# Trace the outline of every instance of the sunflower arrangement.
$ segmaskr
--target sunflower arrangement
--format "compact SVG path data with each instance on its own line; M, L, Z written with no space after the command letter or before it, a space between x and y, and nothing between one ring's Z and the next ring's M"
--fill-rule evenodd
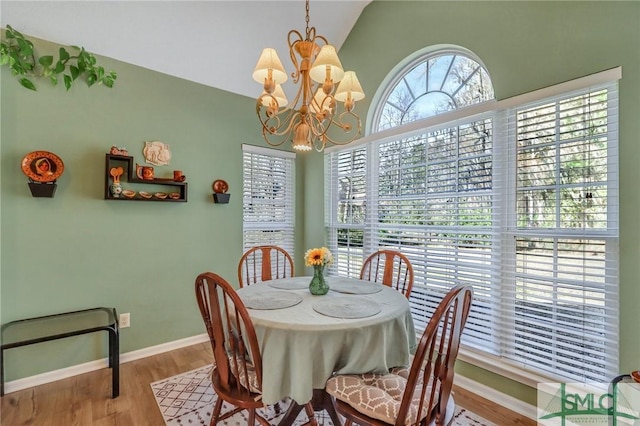
M305 266L309 267L312 266L322 266L322 267L330 265L333 261L333 256L330 250L326 247L322 247L320 248L314 248L307 250L304 257L305 261Z

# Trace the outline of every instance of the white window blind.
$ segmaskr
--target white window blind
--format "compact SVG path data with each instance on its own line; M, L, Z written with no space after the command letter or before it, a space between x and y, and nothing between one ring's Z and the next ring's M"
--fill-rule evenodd
M332 218L333 225L326 228L329 234L326 240L334 243L330 248L334 256L334 264L329 268L329 273L343 276L358 277L363 263L364 231L367 203L367 192L366 184L369 179L368 175L367 148L362 147L358 149L345 151L333 156L325 156L325 196L326 204L325 219Z
M438 302L449 288L459 283L474 285L475 300L463 339L463 345L539 375L563 380L608 382L617 373L618 351L618 312L617 83L552 96L534 103L523 103L503 110L495 103L484 113L437 124L391 138L387 129L384 139L357 146L331 150L325 154L327 200L326 224L329 248L337 254L331 274L358 276L364 258L378 248L398 249L408 256L415 270L415 281L410 302L416 328L421 332Z
M510 204L506 236L505 262L509 267L505 279L503 314L512 328L503 330L503 355L534 369L565 378L590 382L606 382L618 372L618 228L617 85L613 84L558 96L508 110L508 127L510 160L516 167L509 186Z
M396 249L405 254L413 264L415 279L411 300L411 307L416 328L422 330L445 293L458 282L473 283L476 290L476 308L471 314L466 333L467 340L484 346L489 335L492 297L498 294L491 289L496 281L491 259L493 255L492 210L494 196L491 184L493 139L492 120L489 114L479 118L460 120L415 136L332 153L327 158L331 187L338 192L336 224L328 226L331 249L339 254L332 274L359 276L363 258L377 249Z
M283 151L257 147L249 145L243 145L243 250L260 245L277 245L285 249L293 256L294 250L294 210L295 154Z

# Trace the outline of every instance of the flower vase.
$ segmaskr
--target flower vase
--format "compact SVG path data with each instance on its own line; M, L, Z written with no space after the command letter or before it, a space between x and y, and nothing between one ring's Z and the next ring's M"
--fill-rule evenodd
M114 198L119 198L121 193L122 193L122 187L120 183L112 183L109 188L111 193Z
M324 274L325 265L314 265L314 274L311 281L309 285L309 290L311 294L316 295L325 295L329 290L329 286L325 279Z

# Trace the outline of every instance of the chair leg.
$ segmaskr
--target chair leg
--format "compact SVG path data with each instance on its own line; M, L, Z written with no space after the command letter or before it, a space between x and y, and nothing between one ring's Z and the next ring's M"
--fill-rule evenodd
M327 394L326 397L329 401L330 402L329 404L325 406L325 408L335 426L343 426L342 421L336 410L335 403L335 398Z
M318 426L317 420L316 420L314 411L313 407L311 403L307 403L306 405L305 403L305 411L309 420L307 424L311 425L312 426Z
M258 423L262 425L263 426L272 426L267 420L260 415L261 414L256 413L255 416L258 421Z
M221 398L218 398L214 407L214 411L213 411L210 423L210 426L214 426L216 425L218 421L218 417L219 417L223 402Z
M248 412L249 412L248 421L248 425L253 426L255 426L255 409L249 409Z

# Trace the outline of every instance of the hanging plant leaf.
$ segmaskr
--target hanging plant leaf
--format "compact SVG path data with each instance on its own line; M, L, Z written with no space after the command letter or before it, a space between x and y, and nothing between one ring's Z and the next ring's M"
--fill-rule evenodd
M47 55L49 56L44 56L40 57L38 61L42 66L47 67L51 66L53 63L53 56Z
M80 72L80 71L77 66L71 65L70 64L69 68L71 79L74 80L79 76Z
M62 73L65 69L65 65L62 61L58 61L53 71L58 74Z
M70 57L69 53L62 47L60 47L59 51L59 55L60 61L65 61L69 59Z
M87 83L89 86L90 87L96 83L97 79L97 77L95 73L92 73L87 76Z
M33 43L8 24L0 44L0 66L8 66L12 74L19 77L19 83L24 87L30 90L37 90L31 79L19 76L26 76L38 78L46 77L53 86L57 86L59 75L63 75L65 87L69 90L73 82L80 78L85 80L86 84L90 87L96 84L103 84L111 89L118 75L113 71L106 73L103 67L97 65L97 60L94 55L86 51L83 47L71 46L72 49L78 52L75 56L69 53L63 46L58 49L58 61L51 55L38 56L34 49Z
M30 90L36 91L36 87L35 86L29 79L25 78L21 78L19 81L22 86Z
M71 86L73 80L71 77L71 76L65 74L64 77L64 84L67 90L69 90Z

